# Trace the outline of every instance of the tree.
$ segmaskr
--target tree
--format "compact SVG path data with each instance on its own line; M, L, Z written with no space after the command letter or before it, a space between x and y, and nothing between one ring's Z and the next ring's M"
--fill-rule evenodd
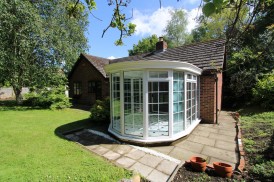
M156 43L157 43L159 39L158 39L157 35L154 34L154 35L144 38L141 40L139 40L137 45L134 44L132 49L127 51L129 52L129 56L137 55L145 53L148 53L156 50ZM169 48L171 48L173 47L171 41L165 37L162 37L165 39L163 40L167 42Z
M254 1L248 0L226 1L215 1L209 0L204 2L203 11L205 17L204 21L207 22L212 19L214 20L218 20L218 16L223 17L227 11L230 16L224 16L227 22L221 26L223 26L224 34L227 41L227 68L225 71L227 76L224 82L227 83L224 90L228 95L229 101L234 100L234 102L250 102L253 96L252 91L256 84L258 79L259 79L265 74L273 74L274 64L274 0L268 0ZM215 37L211 35L216 35L213 30L218 26L217 21L213 21L210 23L202 23L194 34L194 40L199 41ZM213 25L215 28L210 30L210 25Z
M134 44L132 49L130 50L128 50L129 53L129 57L130 56L146 53L151 52L155 50L155 46L158 41L158 39L157 35L153 35L146 38L141 39L143 40L139 40L137 45Z
M65 5L68 2L64 0L58 1L45 0L41 2L25 0L21 1L13 0L10 1L4 0L0 2L0 82L7 82L12 86L16 96L17 103L21 105L22 99L21 91L23 86L36 87L43 87L55 85L65 84L66 80L65 75L77 57L86 47L86 40L84 36L84 32L87 21L86 16L84 12L80 13L78 17L69 17Z
M168 23L165 29L167 39L168 38L173 43L175 47L182 45L186 43L188 34L186 32L187 21L186 14L183 10L176 10L173 12L171 12L171 19Z

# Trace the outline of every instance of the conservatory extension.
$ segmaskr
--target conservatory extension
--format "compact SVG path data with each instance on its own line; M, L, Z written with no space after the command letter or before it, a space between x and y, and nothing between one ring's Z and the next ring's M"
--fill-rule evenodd
M173 141L190 133L197 125L200 121L199 112L199 81L202 70L192 64L184 62L165 60L140 60L134 61L115 62L106 66L105 69L109 76L110 80L111 114L111 123L109 127L109 131L118 138L123 140L144 143L153 143Z

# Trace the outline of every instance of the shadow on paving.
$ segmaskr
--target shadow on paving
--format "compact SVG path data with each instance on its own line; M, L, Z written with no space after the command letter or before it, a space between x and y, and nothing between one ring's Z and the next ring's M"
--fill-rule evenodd
M66 136L75 134L76 133L80 133L78 132L83 131L86 129L91 129L93 130L102 132L107 133L107 131L109 123L105 122L106 123L101 123L92 121L88 118L89 119L85 119L73 122L57 127L54 131L55 135L63 139L70 140ZM97 139L94 137L97 136L93 134L93 136L88 136L83 135L84 139L88 139L89 137L93 140ZM88 131L87 133L89 133ZM103 138L102 136L101 138ZM81 136L82 138L82 135Z

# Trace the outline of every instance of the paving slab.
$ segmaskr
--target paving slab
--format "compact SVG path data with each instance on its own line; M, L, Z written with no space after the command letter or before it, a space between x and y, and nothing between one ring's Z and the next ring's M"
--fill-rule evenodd
M129 168L130 167L135 163L136 163L136 161L127 157L122 156L122 157L117 159L115 163L116 163L125 168Z
M139 162L151 167L155 168L163 159L162 158L149 154L147 154L139 160Z
M194 130L191 134L200 136L204 137L208 137L210 133L209 131L199 130L198 129Z
M161 172L168 175L171 175L177 166L177 164L173 162L166 160L162 160L164 161L161 161L159 165L158 165L156 169Z
M227 131L229 130L219 129L219 134L221 134L235 137L236 135L236 130L237 129L233 130L229 131L231 130Z
M201 154L203 154L203 155L217 158L222 159L229 162L234 163L238 162L237 161L236 154L237 153L229 151L221 149L215 148L217 147L205 146L202 151Z
M131 165L130 170L133 170L139 173L143 176L146 177L150 174L153 169L153 168L138 162L137 162L132 166Z
M219 128L215 127L217 128L213 127L204 127L203 125L199 125L196 127L196 131L197 130L205 131L213 133L218 133Z
M104 157L110 160L115 160L121 156L121 155L117 153L112 151L109 151L103 155Z
M113 151L123 155L124 154L128 153L134 148L128 145L116 145L118 146L112 149Z
M190 141L201 144L210 146L214 146L215 144L215 139L203 137L195 135L190 135L187 140Z
M146 153L137 149L135 149L131 150L129 153L128 152L125 156L135 160L138 160L145 155L146 155Z
M191 151L197 153L201 153L202 150L204 146L205 145L197 143L186 140L187 141L183 141L176 144L174 145L177 147Z
M235 136L230 136L221 134L211 133L210 134L208 138L210 139L221 140L228 142L236 143L235 142Z
M91 150L94 152L98 154L98 155L102 155L108 152L109 150L109 149L99 146Z
M169 176L163 173L158 171L159 170L154 170L148 175L147 179L151 181L152 182L166 182L169 178Z
M206 157L206 156L199 153L197 153L184 149L177 147L176 147L168 154L172 157L178 159L182 161L188 160L191 158L189 157L195 156Z
M227 150L230 151L235 152L236 148L236 142L232 143L234 142L228 142L221 140L216 140L215 147L221 149Z

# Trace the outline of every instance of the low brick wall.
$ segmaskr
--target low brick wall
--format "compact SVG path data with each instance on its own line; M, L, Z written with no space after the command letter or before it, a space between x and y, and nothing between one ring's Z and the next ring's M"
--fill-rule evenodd
M12 88L10 87L6 87L8 88L0 88L0 100L14 99L15 97L15 95ZM22 93L23 95L29 92L29 88L25 87L22 89Z

